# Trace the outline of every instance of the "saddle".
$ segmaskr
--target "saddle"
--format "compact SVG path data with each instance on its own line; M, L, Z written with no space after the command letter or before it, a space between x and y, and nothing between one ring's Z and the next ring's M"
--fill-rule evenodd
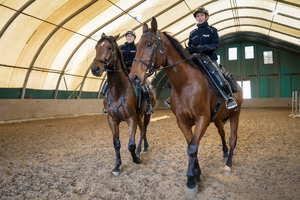
M220 69L224 77L228 82L231 88L233 93L239 92L238 91L238 87L236 79L233 73L229 73L231 72L225 70L225 68L221 65L223 64L219 64Z

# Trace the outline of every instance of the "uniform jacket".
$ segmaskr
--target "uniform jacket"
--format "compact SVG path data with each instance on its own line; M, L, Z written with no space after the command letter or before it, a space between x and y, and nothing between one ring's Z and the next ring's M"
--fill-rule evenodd
M135 59L136 51L136 45L133 43L135 42L129 43L126 42L126 43L120 46L120 48L122 52L123 56L123 60L127 67L131 67L134 57Z
M208 25L207 21L201 24L197 24L198 28L194 29L190 34L189 39L188 46L192 48L190 53L198 53L195 48L191 47L194 46L202 45L203 47L203 51L202 53L207 55L212 59L210 60L215 61L218 59L216 54L215 52L219 47L219 36L217 32L217 29L213 27Z

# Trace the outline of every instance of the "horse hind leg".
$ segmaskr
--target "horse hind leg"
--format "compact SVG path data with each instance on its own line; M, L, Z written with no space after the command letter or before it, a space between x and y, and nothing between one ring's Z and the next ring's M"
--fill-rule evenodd
M239 112L240 114L239 110L238 112L234 114L234 115L230 117L230 121L231 133L230 137L229 142L230 149L228 159L227 158L225 169L224 167L225 172L230 172L232 166L232 162L234 149L236 145L237 139L237 133L239 121Z
M138 124L141 131L140 136L140 140L139 144L137 148L137 155L140 156L141 148L143 140L144 142L144 148L143 152L145 153L149 152L148 151L149 144L148 144L146 132L147 132L147 127L150 121L151 115L147 114L144 115L144 119L143 121L141 120L142 119L138 120Z
M137 118L137 123L139 127L140 131L140 139L136 152L138 156L140 156L141 148L143 140L145 136L145 133L141 117L141 115L138 115Z
M147 131L147 127L150 121L151 115L145 115L144 120L144 151L142 152L147 153L148 151L148 149L149 145L147 139L147 133L146 135Z
M217 121L219 122L215 122L215 126L217 127L219 135L220 135L222 142L223 158L224 162L226 162L228 158L228 148L226 144L225 135L224 127L222 121Z

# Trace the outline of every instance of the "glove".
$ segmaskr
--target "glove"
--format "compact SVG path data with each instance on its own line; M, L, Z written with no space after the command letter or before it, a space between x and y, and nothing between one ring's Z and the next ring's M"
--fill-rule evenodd
M204 50L202 45L200 45L196 47L196 51L199 53L202 53L203 51Z

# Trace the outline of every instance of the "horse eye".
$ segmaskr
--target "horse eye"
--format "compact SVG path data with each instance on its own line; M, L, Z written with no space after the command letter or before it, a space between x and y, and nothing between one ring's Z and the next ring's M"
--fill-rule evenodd
M151 41L150 43L149 41L147 44L147 47L151 47L152 45Z
M112 50L112 47L110 46L109 45L108 50Z

